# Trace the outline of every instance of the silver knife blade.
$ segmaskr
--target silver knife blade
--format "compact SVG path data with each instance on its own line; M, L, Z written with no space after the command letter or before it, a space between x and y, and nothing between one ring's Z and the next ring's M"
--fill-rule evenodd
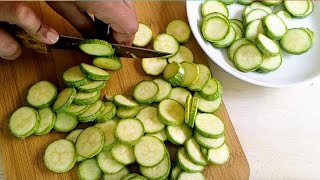
M144 48L125 46L126 45L115 44L111 43L115 51L115 54L121 57L125 57L130 58L134 57L143 58L161 57L171 55L170 53L162 52ZM61 49L67 49L78 50L79 48L79 44L85 40L85 39L75 37L60 35L59 40L54 44L49 46L50 48Z

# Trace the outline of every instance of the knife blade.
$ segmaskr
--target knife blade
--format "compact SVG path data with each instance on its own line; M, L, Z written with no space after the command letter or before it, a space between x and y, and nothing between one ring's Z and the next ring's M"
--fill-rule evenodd
M135 57L142 58L161 57L170 55L170 53L162 52L144 48L134 47L127 46L118 44L110 43L113 47L115 51L115 54L121 57L126 57L130 58ZM68 49L75 50L79 49L79 44L85 41L85 39L75 37L60 35L59 40L54 44L49 46L50 48L61 49Z
M3 28L7 30L20 41L22 45L28 48L30 48L37 51L41 53L47 53L49 48L50 49L52 48L57 49L80 50L79 48L79 44L86 40L82 38L61 35L60 34L59 39L55 44L51 45L48 45L41 42L36 39L31 35L26 32L22 29L17 26L8 24L6 23L0 23L1 28ZM115 44L111 43L114 49L117 56L131 58L144 58L161 57L171 55L170 53L162 52L144 48L125 46L126 45Z

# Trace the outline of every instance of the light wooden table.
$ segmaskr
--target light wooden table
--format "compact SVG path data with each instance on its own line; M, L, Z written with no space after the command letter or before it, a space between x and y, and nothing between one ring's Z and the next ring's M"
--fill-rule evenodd
M226 73L215 65L211 63L213 74L224 84L224 100L230 116L250 165L251 173L250 175L251 179L320 179L319 165L320 159L320 142L319 144L320 136L319 130L320 126L320 114L319 110L320 94L320 81L316 82L312 85L292 88L280 89L263 88L243 82ZM3 168L0 156L0 179L3 179Z

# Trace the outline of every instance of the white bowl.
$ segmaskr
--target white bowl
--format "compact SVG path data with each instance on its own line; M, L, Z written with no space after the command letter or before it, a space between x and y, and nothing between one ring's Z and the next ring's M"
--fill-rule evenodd
M187 3L187 13L189 24L194 36L201 47L210 59L227 72L236 77L244 81L261 86L272 87L286 87L304 83L311 83L316 77L320 75L320 22L317 18L320 18L320 3L314 1L314 10L312 14L303 19L295 19L289 24L288 28L299 27L306 27L312 29L315 33L315 42L312 48L307 53L300 55L290 55L282 51L283 59L281 67L276 71L266 74L262 74L255 72L250 72L246 73L238 71L229 60L226 53L226 49L221 49L213 47L211 44L203 39L199 27L201 16L200 11L201 1L189 1ZM229 19L235 18L240 19L245 6L238 4L233 4L228 6L229 12Z

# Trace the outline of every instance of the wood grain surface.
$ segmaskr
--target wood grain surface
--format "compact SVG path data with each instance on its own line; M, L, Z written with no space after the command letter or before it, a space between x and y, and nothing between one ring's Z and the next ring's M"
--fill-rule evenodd
M61 50L53 50L46 55L40 54L30 50L25 50L23 54L18 60L12 61L8 61L0 60L0 122L0 144L5 176L8 179L77 179L77 165L68 173L59 174L53 173L46 169L43 162L43 155L46 148L53 141L66 136L66 134L53 131L49 134L44 136L36 136L34 135L23 140L18 139L11 135L7 127L8 120L12 112L16 109L26 104L26 94L29 87L33 84L41 80L49 80L53 82L58 86L60 90L63 89L62 74L66 69L81 62L85 62L90 63L91 57L87 56L80 52ZM211 165L206 168L205 173L207 179L249 179L249 166L234 129L230 120L224 104L216 114L223 119L226 127L226 140L231 152L231 160L226 164L221 166ZM140 2L136 4L136 9L139 21L149 25L153 31L155 35L164 32L166 26L171 20L180 19L187 21L185 6L185 2ZM101 96L106 94L111 95L120 94L131 95L134 85L141 80L153 78L144 73L142 69L140 60L126 59L122 59L124 67L120 70L115 72L110 72L111 78L102 92ZM32 2L30 4L45 21L53 26L60 34L77 36L79 35L73 27L50 9L44 2ZM187 46L191 49L195 56L195 63L207 64L206 57L198 45L192 36Z

